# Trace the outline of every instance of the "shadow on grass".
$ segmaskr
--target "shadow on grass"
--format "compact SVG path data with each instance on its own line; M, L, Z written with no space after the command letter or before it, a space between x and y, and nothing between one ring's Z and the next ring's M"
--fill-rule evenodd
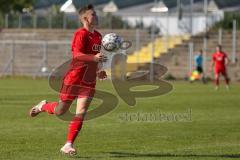
M240 158L240 154L218 154L220 155L202 154L171 154L151 153L142 154L140 153L136 153L120 152L104 152L110 154L110 157L115 158L139 158L146 158L153 157L151 158L164 157L178 157L195 158L213 158Z
M165 153L167 154L161 153L144 153L146 154L138 153L120 152L103 152L101 153L108 154L108 156L104 155L102 157L100 156L95 157L95 156L92 157L77 155L70 158L77 159L92 159L109 158L145 158L163 158L174 157L191 158L240 158L240 154L221 154L217 155L213 154L171 154Z
M75 155L77 156L70 156L67 158L78 159L93 159L93 157L81 156Z

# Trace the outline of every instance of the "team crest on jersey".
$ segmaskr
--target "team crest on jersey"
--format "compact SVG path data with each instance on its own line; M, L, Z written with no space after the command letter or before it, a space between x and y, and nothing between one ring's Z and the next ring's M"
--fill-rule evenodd
M222 56L218 56L216 59L218 60L216 61L222 61L223 59L223 57Z
M94 44L92 48L93 51L100 52L101 48L101 45L97 44Z

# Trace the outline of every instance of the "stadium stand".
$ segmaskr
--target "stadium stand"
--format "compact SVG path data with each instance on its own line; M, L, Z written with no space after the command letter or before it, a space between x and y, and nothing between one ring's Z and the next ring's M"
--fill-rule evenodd
M41 68L41 62L46 64L50 72L54 67L56 67L70 58L71 52L70 47L70 43L74 30L70 30L52 29L53 30L45 29L36 29L38 30L30 29L4 29L0 35L0 74L12 74L21 75L29 75L31 76L38 72L39 68ZM136 30L113 30L125 39L132 42L132 46L127 52L127 54L132 54L136 47L135 42ZM150 39L150 34L146 31L142 30L139 33L142 38L141 43L143 46L149 43ZM11 64L11 58L14 57L14 65L11 71L11 66L6 66ZM112 30L100 30L103 35L106 33L112 32ZM44 45L46 45L47 54L44 62ZM14 51L12 44L14 40ZM16 54L11 55L13 51ZM5 71L6 67L9 70Z

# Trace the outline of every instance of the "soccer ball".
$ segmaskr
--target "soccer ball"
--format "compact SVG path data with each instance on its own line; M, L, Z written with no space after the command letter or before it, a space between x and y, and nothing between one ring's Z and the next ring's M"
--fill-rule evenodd
M122 38L115 33L108 33L110 34L106 34L102 39L102 45L105 50L109 52L116 52L120 47L122 42Z
M41 70L41 72L45 73L45 71L46 73L48 69L47 68L47 67L42 67Z

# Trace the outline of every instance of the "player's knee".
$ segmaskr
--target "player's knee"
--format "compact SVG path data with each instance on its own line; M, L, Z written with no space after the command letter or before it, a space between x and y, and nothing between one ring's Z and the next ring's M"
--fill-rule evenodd
M59 106L55 108L55 115L60 116L66 113L71 105L71 102L63 102L65 103L62 102L58 104L60 105Z
M83 108L79 109L76 113L76 115L85 115L87 113L87 109L86 108Z
M67 112L63 109L58 109L56 110L55 111L55 115L60 116L64 114L65 113Z

